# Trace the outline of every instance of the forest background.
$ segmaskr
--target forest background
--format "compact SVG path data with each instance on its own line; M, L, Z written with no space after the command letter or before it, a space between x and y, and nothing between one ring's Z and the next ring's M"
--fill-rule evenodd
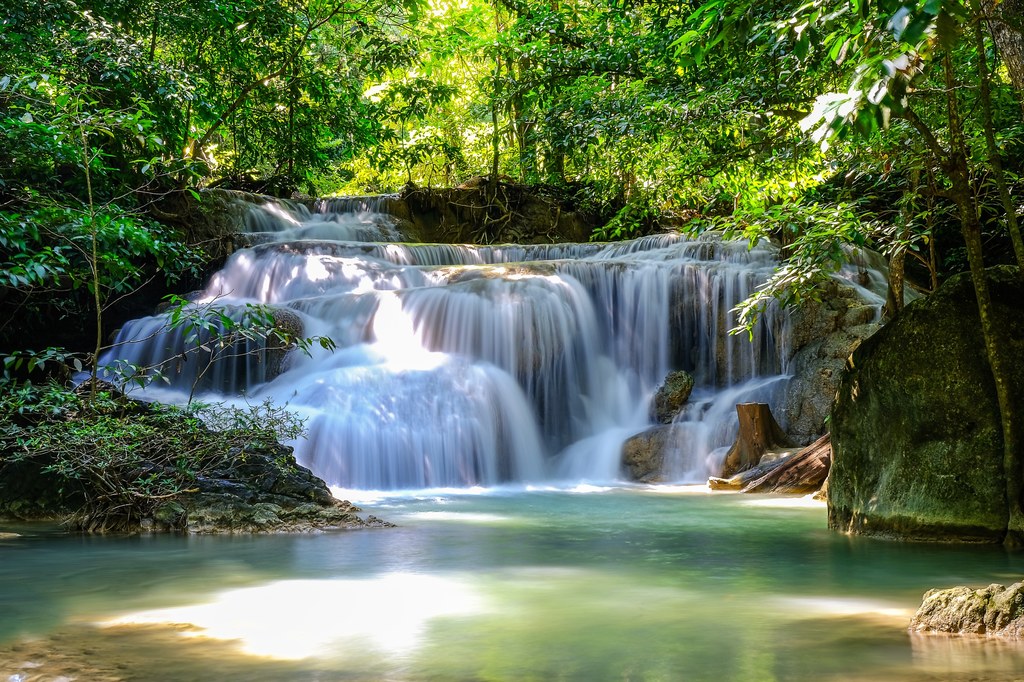
M527 185L595 216L594 240L627 238L671 227L775 238L784 246L785 262L766 289L741 309L743 323L775 297L797 302L844 259L846 244L874 246L889 258L893 289L889 313L902 307L904 280L927 294L949 275L972 266L1024 260L1017 222L1022 129L1020 88L1024 83L1024 47L1019 0L705 2L409 0L399 5L379 0L98 1L46 0L9 6L0 18L0 345L9 369L33 370L55 360L76 368L89 361L87 350L53 330L95 319L97 351L105 312L151 280L200 278L208 258L174 216L204 188L225 187L285 196L394 192L406 187L454 186L475 176ZM45 320L47 349L28 352L24 320Z

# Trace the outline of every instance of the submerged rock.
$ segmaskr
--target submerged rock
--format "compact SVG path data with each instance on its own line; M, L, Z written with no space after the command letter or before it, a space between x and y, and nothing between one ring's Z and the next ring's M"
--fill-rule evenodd
M1024 638L1024 582L1019 582L1007 587L995 583L979 590L963 586L946 589L931 590L924 595L923 602L911 622L910 629L914 631L977 635L992 635L1010 638Z
M688 400L694 386L694 377L688 372L680 370L670 372L661 386L655 394L652 404L652 417L657 423L670 424Z
M929 298L912 302L900 315L854 351L839 389L830 425L833 447L833 461L829 483L829 527L845 532L927 540L999 542L1007 528L1006 488L1002 468L1002 433L993 377L988 365L971 278L966 273L952 278ZM1015 268L997 267L987 271L995 315L1004 328L1007 357L1024 357L1024 287ZM1024 400L1024 363L1010 363L1008 381L1019 401Z

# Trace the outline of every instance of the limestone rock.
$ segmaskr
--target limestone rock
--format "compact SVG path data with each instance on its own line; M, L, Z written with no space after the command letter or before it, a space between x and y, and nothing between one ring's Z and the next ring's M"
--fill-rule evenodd
M809 301L793 313L792 328L792 341L795 352L790 362L790 371L794 375L787 388L787 397L782 413L788 435L798 444L807 445L823 434L847 358L865 340L881 327L875 320L877 308L864 303L852 287L836 282L828 282L820 301Z
M598 222L596 218L568 202L535 189L500 179L493 196L487 178L474 178L458 187L444 189L419 187L410 184L404 188L397 200L404 205L405 214L414 226L413 235L422 241L445 243L550 243L564 241L577 243L586 241Z
M1024 582L1018 582L1008 587L996 584L977 590L963 586L938 590L931 590L924 595L923 602L911 622L910 629L914 631L978 635L993 635L1010 638L1024 638Z
M673 432L672 426L660 425L632 436L623 444L622 455L622 460L626 475L629 480L647 483L659 482L663 478L666 450L671 447Z
M681 370L670 372L666 377L665 381L655 394L652 404L652 417L657 423L667 424L671 423L680 410L687 402L694 386L694 378L690 373Z
M386 527L392 525L373 517L362 519L357 514L360 510L348 502L334 498L326 484L308 469L296 463L291 447L279 444L249 445L229 452L201 476L190 482L188 490L159 501L140 518L133 517L122 530L129 532L247 533L304 532L345 528ZM6 462L0 450L0 519L39 520L75 519L86 502L82 492L66 492L58 479L41 472L48 462L31 458ZM140 468L143 473L161 474L162 468L151 462Z
M833 461L829 481L829 525L835 529L855 533L935 540L999 542L1004 535L1007 519L1002 461L1002 434L993 379L988 365L971 278L966 274L949 279L933 296L913 302L894 320L862 344L853 354L840 386L830 425L833 447ZM995 315L1004 328L1008 357L1024 358L1024 288L1014 267L996 267L987 271ZM1024 400L1024 363L1011 363L1009 382L1019 401Z

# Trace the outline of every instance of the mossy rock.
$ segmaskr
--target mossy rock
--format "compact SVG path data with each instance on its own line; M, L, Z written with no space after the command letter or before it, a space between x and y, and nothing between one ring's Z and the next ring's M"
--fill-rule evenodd
M924 595L922 604L913 618L910 627L911 631L946 633L950 634L998 636L1015 639L1024 638L1024 582L1019 582L1007 587L995 583L979 590L963 586L945 589L931 590Z
M651 410L653 419L657 422L664 424L671 423L675 417L687 402L694 386L694 378L690 373L681 370L670 372L663 383L655 394Z
M1005 534L1008 516L1002 467L1002 434L994 382L989 367L971 278L964 273L952 278L931 297L911 303L902 314L860 345L848 362L831 415L833 461L829 484L829 526L840 531L909 539L980 542L999 542ZM1014 267L997 267L987 271L995 315L1003 329L1007 358L1024 358L1024 288ZM1020 406L1024 397L1024 362L1011 362L1009 382Z

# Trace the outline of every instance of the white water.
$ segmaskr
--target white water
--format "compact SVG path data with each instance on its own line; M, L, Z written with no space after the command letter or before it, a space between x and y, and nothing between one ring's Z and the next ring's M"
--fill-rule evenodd
M207 371L186 353L187 333L166 331L167 320L159 315L126 324L106 362L118 359L143 367L164 364L172 387L145 391L164 400L182 400L195 388L204 400L272 399L307 416L308 438L295 443L297 458L330 484L350 489L379 490L565 481L607 482L619 477L619 453L623 440L649 426L648 407L654 392L670 369L687 369L698 381L691 404L675 425L677 444L666 475L680 481L704 479L735 434L734 404L750 400L768 401L779 411L789 351L786 316L770 309L751 340L726 333L735 323L731 309L767 278L776 264L774 249L707 236L692 240L672 233L609 245L589 244L479 246L402 244L393 223L366 201L319 203L314 211L289 203L252 205L248 227L264 243L235 253L211 281L196 305L237 306L258 303L288 308L302 318L305 334L330 336L339 346L333 353L316 348L309 358L293 350L281 375L266 382L266 364L255 352L223 360Z

